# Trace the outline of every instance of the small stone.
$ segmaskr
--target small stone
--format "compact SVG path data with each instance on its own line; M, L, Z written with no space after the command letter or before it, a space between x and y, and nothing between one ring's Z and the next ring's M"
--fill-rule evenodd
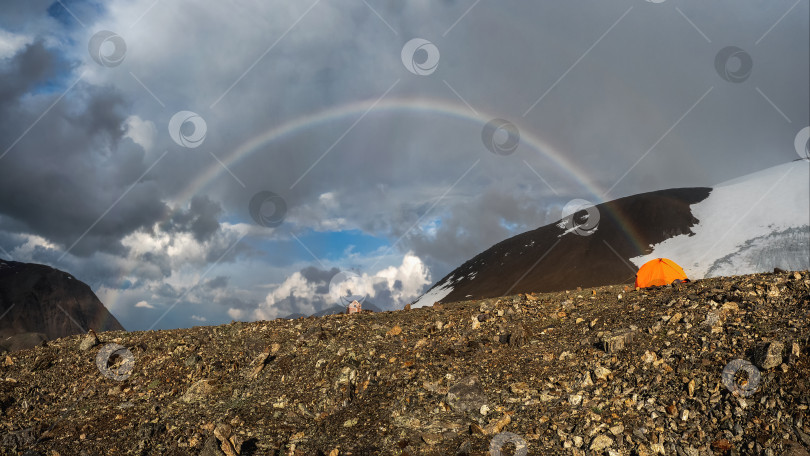
M695 389L696 385L696 383L694 379L691 379L688 383L687 385L688 393L690 397L694 396Z
M784 349L784 344L777 342L768 342L770 343L759 344L754 350L752 358L753 363L758 367L764 370L770 369L779 366L782 362L782 352Z
M224 456L224 455L216 438L214 435L210 435L204 442L202 451L199 454L199 456Z
M343 422L343 427L352 427L356 425L359 421L358 418L351 418Z
M402 333L402 328L398 325L396 325L390 329L386 334L386 335L391 336L396 336Z
M581 394L574 394L569 396L569 401L572 406L578 406L582 403L583 397Z
M600 434L593 439L590 445L589 449L593 451L601 451L609 447L613 444L613 440L609 437L605 435Z
M485 428L485 432L489 435L494 435L500 433L511 421L511 413L504 413L502 417L496 421L492 422Z
M594 385L594 384L591 378L590 373L591 372L587 371L586 370L585 377L582 382L581 386L584 387L590 386Z
M473 315L472 320L472 329L474 330L479 329L481 325L477 317Z
M442 438L441 434L435 433L422 433L421 437L423 441L427 444L432 446L437 445L442 442Z
M610 370L601 366L597 366L594 370L594 374L598 380L607 380L609 375L613 372Z
M95 332L91 329L80 343L79 348L81 351L85 351L99 344L99 340Z
M479 425L476 423L471 423L470 428L470 432L473 434L482 435L486 435L486 431Z
M633 338L633 331L624 331L603 336L601 342L603 350L608 353L615 353L622 350L632 342Z
M207 379L203 379L193 383L181 398L182 401L188 403L195 402L203 399L214 391L214 384L213 380Z
M680 322L683 317L682 313L678 312L671 317L671 318L668 323L670 325L674 325Z
M489 413L490 409L488 405L486 404L485 404L480 407L479 412L482 416L486 416Z
M448 389L446 402L455 412L479 411L483 405L487 403L487 397L480 385L479 381L477 376L469 376L459 381Z
M510 390L512 393L517 395L521 395L525 394L528 390L528 385L524 382L517 382L510 385Z
M201 361L202 359L200 355L196 354L192 354L185 359L184 364L187 367L191 367L195 365Z

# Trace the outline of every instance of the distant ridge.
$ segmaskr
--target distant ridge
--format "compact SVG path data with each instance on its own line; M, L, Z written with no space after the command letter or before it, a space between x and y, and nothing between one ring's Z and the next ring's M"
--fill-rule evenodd
M15 335L12 346L5 346L6 349L14 349L27 348L40 342L43 338L49 340L76 334L92 329L98 332L124 329L93 292L88 285L76 279L69 273L43 265L0 260L0 315L5 314L0 320L0 350L5 345L3 340ZM39 333L41 337L30 334Z

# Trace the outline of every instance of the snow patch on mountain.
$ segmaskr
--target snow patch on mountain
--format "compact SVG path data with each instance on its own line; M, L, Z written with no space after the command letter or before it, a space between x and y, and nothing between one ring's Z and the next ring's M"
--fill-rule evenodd
M690 278L696 279L724 275L736 275L767 271L775 267L792 270L810 268L810 163L806 160L797 160L723 183L715 187L707 199L691 206L692 213L700 221L692 229L694 235L678 235L655 245L651 253L630 259L635 265L640 266L652 259L666 257L678 262Z
M457 281L452 278L445 283L433 288L421 296L418 300L411 304L411 309L423 307L431 306L450 294L453 290L453 284Z

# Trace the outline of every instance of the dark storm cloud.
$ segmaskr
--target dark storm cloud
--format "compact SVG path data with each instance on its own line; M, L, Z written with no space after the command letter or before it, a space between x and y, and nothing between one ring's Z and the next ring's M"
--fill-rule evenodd
M300 271L301 275L310 283L316 285L316 293L325 294L329 292L329 285L332 278L341 271L337 268L333 268L329 270L323 270L313 266L309 266Z
M61 72L66 71L68 68L65 62L60 61L56 55L46 49L43 41L36 41L14 56L5 65L0 61L0 98L0 108L5 113L7 109L18 103L20 97L36 86L54 77Z
M115 88L91 86L80 82L59 103L53 104L61 95L45 89L54 76L70 69L54 50L48 49L40 41L27 46L5 65L4 72L15 77L0 78L0 109L5 120L0 126L4 155L0 162L0 192L11 197L0 199L0 211L3 227L16 222L30 233L40 235L68 249L72 245L71 254L87 257L98 251L123 254L126 250L120 242L123 237L137 230L148 228L166 212L159 188L147 178L136 184L126 196L116 203L147 167L142 149L130 141L122 139L126 100Z
M161 226L163 231L172 233L179 232L190 232L198 242L203 242L209 240L217 231L220 228L219 219L223 212L221 205L217 202L213 201L206 195L195 195L191 200L190 207L186 210L181 209L174 211L170 219Z

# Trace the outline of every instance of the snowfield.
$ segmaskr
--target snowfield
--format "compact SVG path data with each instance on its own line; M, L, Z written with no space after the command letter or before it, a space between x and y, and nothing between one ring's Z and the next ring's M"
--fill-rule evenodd
M650 254L630 259L637 267L650 260L661 257L669 258L680 264L690 278L700 278L744 274L769 271L776 267L788 270L810 269L810 161L798 160L748 175L715 186L707 199L690 207L699 223L691 229L696 234L675 236L654 246Z

